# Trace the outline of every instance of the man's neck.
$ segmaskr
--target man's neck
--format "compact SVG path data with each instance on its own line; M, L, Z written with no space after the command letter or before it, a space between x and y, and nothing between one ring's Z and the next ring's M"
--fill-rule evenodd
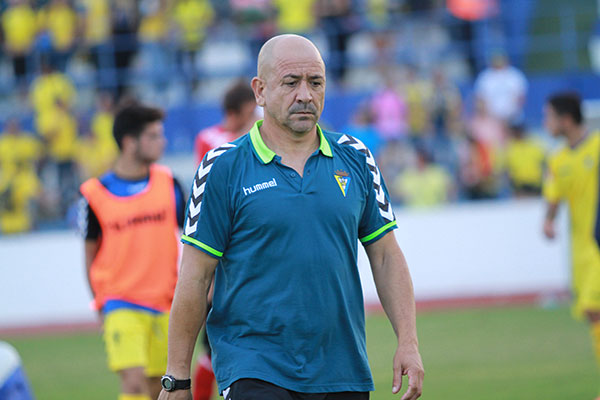
M121 155L117 160L113 168L114 173L121 178L129 180L143 179L149 175L150 165L146 163L142 163L132 158Z
M582 141L586 134L586 131L584 127L585 126L579 125L570 130L565 133L565 136L570 147L574 147L576 146Z
M294 169L301 175L303 175L304 164L313 152L319 148L320 142L316 126L308 132L301 134L297 134L290 131L269 120L265 119L259 131L266 146L280 156L283 164L287 165Z
M285 128L265 119L260 129L261 136L266 145L278 155L311 155L319 146L320 140L317 134L317 129L315 125L309 132L303 133L294 133Z

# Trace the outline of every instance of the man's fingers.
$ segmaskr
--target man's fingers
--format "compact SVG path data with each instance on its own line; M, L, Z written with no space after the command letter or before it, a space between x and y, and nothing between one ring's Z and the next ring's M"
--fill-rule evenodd
M423 371L419 371L409 370L408 373L408 388L401 400L416 400L421 396L422 392L422 388L424 373Z
M402 400L413 400L417 399L421 394L419 390L415 387L409 384L409 385L408 389L404 395L401 399Z
M394 365L393 372L393 385L392 390L393 394L395 394L399 392L401 388L402 384L402 367L399 365Z

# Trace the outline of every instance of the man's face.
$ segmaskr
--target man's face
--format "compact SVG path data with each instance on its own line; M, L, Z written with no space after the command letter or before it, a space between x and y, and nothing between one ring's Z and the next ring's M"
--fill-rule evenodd
M136 142L136 146L135 153L138 160L145 163L152 163L158 161L162 156L166 143L166 139L164 135L164 129L162 121L156 121L146 125Z
M562 135L564 130L563 128L563 124L560 117L550 105L546 104L544 108L544 125L547 131L554 137Z
M325 68L320 58L316 52L305 48L290 48L280 50L278 56L274 59L270 68L263 81L264 89L258 104L263 106L265 111L265 117L270 116L280 125L297 134L303 134L312 130L317 123L323 109L325 90Z

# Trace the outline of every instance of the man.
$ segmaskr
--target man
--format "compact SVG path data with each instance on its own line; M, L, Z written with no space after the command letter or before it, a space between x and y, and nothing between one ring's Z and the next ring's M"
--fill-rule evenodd
M523 107L525 101L528 83L524 74L518 69L510 65L506 56L503 52L497 51L492 57L491 62L491 66L482 71L478 76L475 83L475 90L477 98L483 102L487 111L497 120L505 123L522 117Z
M543 230L546 237L553 239L556 234L554 221L561 201L566 201L569 208L571 232L573 274L572 281L574 300L573 312L576 317L587 319L591 326L596 355L600 362L600 252L594 237L594 226L598 213L598 195L600 136L599 132L590 132L585 129L582 115L580 98L574 93L559 93L549 98L545 108L545 124L548 131L555 137L565 138L567 145L551 156L548 162L548 174L543 187L543 193L547 203L547 210Z
M537 196L541 194L546 154L546 150L544 145L538 138L528 134L526 127L522 122L514 122L508 127L510 135L505 153L506 165L506 173L509 179L511 188L514 195L518 197Z
M35 218L34 217L42 191L42 183L37 173L37 167L42 157L43 145L33 134L22 129L19 118L11 117L6 121L5 129L0 135L0 233L6 234L24 232L30 230L33 226Z
M10 0L8 4L1 15L0 22L2 26L3 39L3 50L12 60L13 70L13 74L19 86L24 86L28 74L33 74L33 59L31 53L34 46L38 27L35 12L26 0Z
M189 399L188 382L195 339L205 318L206 296L214 273L215 277L213 305L206 322L212 350L212 361L220 391L226 399L367 399L373 386L366 355L363 296L356 262L358 238L364 244L370 260L378 292L398 338L398 346L394 359L393 393L399 392L402 375L408 375L409 386L403 400L419 398L422 389L423 369L417 341L413 292L409 271L392 232L396 223L380 173L370 152L351 136L323 132L317 124L323 107L325 88L325 67L317 49L309 40L295 35L280 35L264 43L258 58L258 76L251 81L258 105L264 108L264 121L258 121L248 135L211 151L205 157L195 177L184 227L181 276L176 289L169 334L169 361L160 399Z
M85 239L85 258L89 283L94 299L94 305L104 320L104 336L110 369L117 372L121 381L121 393L118 400L147 400L156 398L160 390L160 378L166 368L168 317L177 277L178 246L176 237L178 225L182 226L184 207L181 188L168 169L155 163L162 155L165 145L161 110L134 104L121 109L115 117L113 133L120 152L113 169L99 179L91 178L80 187L83 195L81 217Z
M195 150L197 165L201 162L206 153L210 150L223 144L234 140L247 132L258 118L256 114L256 102L252 89L246 82L238 81L226 91L222 106L224 114L224 118L221 123L204 129L197 134L195 141Z

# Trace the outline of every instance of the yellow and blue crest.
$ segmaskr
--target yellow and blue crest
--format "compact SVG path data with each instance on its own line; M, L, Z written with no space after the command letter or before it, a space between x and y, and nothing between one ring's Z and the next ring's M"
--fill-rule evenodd
M350 181L349 173L345 171L341 170L336 170L334 176L342 192L344 197L346 197L346 190Z

